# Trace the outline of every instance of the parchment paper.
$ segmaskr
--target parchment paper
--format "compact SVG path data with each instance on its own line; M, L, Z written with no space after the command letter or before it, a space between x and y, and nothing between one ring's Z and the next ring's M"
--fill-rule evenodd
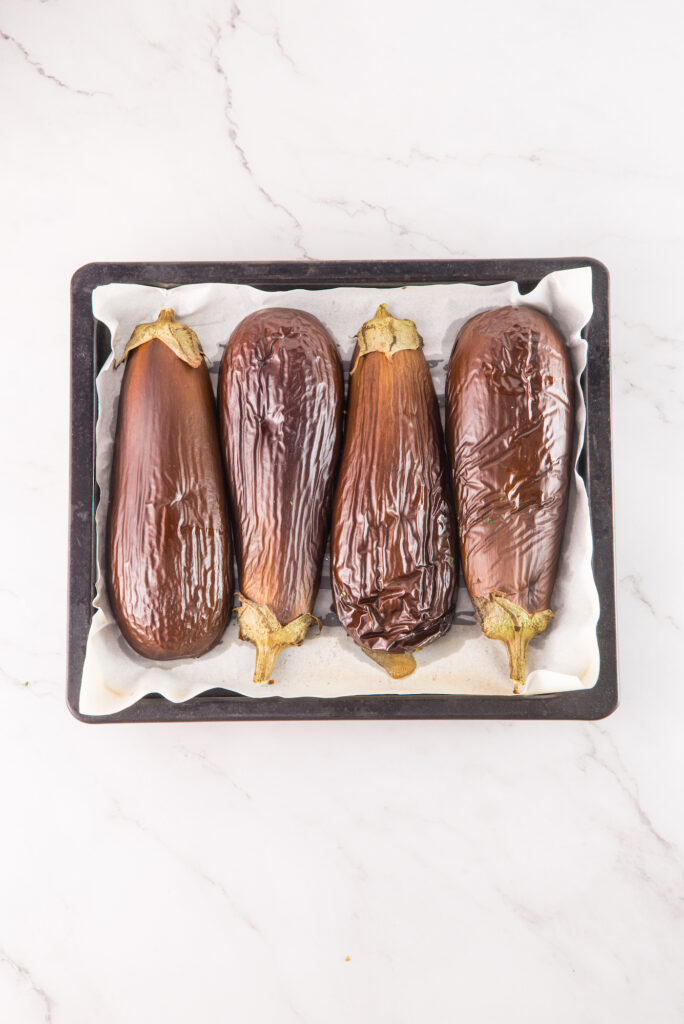
M234 616L220 644L202 658L165 662L152 662L136 655L124 640L112 615L104 581L103 553L117 407L124 367L115 370L111 354L97 378L99 409L96 432L96 477L101 496L96 515L97 545L97 598L87 645L80 698L81 713L103 716L126 708L152 691L180 703L206 690L221 687L253 697L337 696L386 693L497 694L512 694L504 644L483 637L461 579L454 623L448 634L416 654L418 666L413 675L394 681L356 648L332 613L327 554L315 613L325 623L319 636L313 629L302 646L280 653L274 685L258 686L252 683L254 647L239 640ZM568 343L576 381L576 457L584 438L585 408L578 380L586 362L586 343L579 334L592 315L591 267L550 273L531 293L521 296L515 282L489 286L459 284L381 288L342 288L314 291L264 292L248 286L217 284L192 285L169 289L117 284L98 287L93 294L93 315L109 327L117 360L136 324L155 320L162 306L174 308L177 318L197 331L209 364L215 389L224 344L239 321L256 309L283 305L311 312L323 322L338 345L346 372L354 346L354 334L383 301L394 316L417 322L443 413L446 365L459 327L474 314L503 305L529 304L553 317ZM575 471L571 487L567 522L552 605L556 615L546 632L529 644L527 695L593 687L598 677L599 657L596 635L599 605L591 568L592 545L587 496L583 481Z

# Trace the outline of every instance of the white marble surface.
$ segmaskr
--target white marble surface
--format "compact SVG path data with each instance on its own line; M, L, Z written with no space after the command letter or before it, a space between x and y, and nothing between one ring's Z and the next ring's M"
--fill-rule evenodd
M49 0L5 0L0 15L2 274L0 649L0 1020L10 1024L223 1021L402 1024L418 1022L680 1022L684 1017L684 867L681 543L683 401L681 47L684 16L679 2L425 3L401 10L387 0L271 3ZM73 269L90 260L564 255L598 256L612 270L615 491L622 707L604 723L332 723L90 728L71 719L64 703L68 436L68 283Z

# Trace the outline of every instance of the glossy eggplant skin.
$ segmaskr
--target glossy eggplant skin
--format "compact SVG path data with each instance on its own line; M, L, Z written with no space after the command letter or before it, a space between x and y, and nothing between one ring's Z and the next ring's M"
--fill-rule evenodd
M331 539L332 588L336 613L349 636L366 651L396 654L417 650L445 633L450 627L454 610L456 540L454 519L437 398L422 349L361 352L357 344L352 363L344 448L334 503ZM416 663L395 673L380 658L376 658L393 676L407 674Z
M275 630L312 611L319 583L329 523L334 477L341 448L344 376L336 345L321 322L307 312L285 308L270 308L249 315L233 330L222 359L218 396L221 437L232 512L241 597L271 611ZM247 637L241 620L241 636ZM264 669L267 678L273 666Z
M197 368L186 364L159 340L152 340L131 352L126 361L119 404L111 485L107 543L110 601L121 632L132 648L147 658L162 660L199 656L217 644L225 629L233 606L232 553L215 403L209 373L203 361Z
M565 342L550 320L532 307L507 307L481 314L468 321L460 331L448 367L446 390L446 432L457 510L464 577L471 597L486 599L496 592L531 615L550 609L567 508L573 441L573 375Z

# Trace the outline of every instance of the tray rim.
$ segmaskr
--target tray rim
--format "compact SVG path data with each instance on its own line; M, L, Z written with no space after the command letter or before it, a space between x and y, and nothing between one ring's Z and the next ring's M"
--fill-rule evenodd
M502 259L161 262L91 262L79 268L71 278L71 414L67 706L77 720L90 724L196 721L423 719L597 720L609 716L618 706L617 661L613 534L609 305L609 270L600 260L588 257ZM253 698L228 691L212 691L176 705L159 695L148 695L123 711L107 716L83 715L78 708L85 645L92 612L95 486L94 468L96 404L95 381L95 319L92 312L92 289L104 283L135 283L167 287L204 282L239 283L276 290L351 286L398 287L404 284L466 283L485 284L514 280L527 289L555 270L591 267L594 312L587 327L588 361L582 384L588 409L584 453L594 547L593 567L601 608L597 631L600 659L600 675L593 689L527 697L429 694L402 695L384 694L328 698L296 697Z

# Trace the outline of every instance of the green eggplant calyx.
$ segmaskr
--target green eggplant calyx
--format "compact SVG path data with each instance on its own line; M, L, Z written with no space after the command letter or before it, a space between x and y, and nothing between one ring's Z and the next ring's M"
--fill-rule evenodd
M123 362L131 351L152 340L157 340L163 343L180 359L195 369L202 363L203 353L197 335L191 328L184 324L176 322L173 309L163 308L156 322L139 324L134 330L125 348L122 358L116 366Z
M499 593L493 591L488 598L472 597L475 610L483 632L488 638L501 641L506 645L511 680L514 684L514 693L521 693L525 685L527 648L530 641L545 630L553 616L553 612L549 609L531 614Z
M417 330L416 324L412 320L406 319L396 319L388 312L385 304L381 304L378 308L374 317L363 325L357 335L357 339L360 357L372 352L384 352L388 358L401 350L417 350L423 348L423 341Z
M416 669L416 662L414 657L411 653L399 652L393 652L373 650L357 644L361 651L383 668L393 679L398 679L409 675Z
M256 647L256 660L253 680L255 684L270 683L278 655L283 648L302 645L310 626L317 624L320 632L322 625L321 621L312 614L304 613L285 625L281 624L268 606L256 603L238 592L237 596L241 603L237 610L240 639L251 642Z

